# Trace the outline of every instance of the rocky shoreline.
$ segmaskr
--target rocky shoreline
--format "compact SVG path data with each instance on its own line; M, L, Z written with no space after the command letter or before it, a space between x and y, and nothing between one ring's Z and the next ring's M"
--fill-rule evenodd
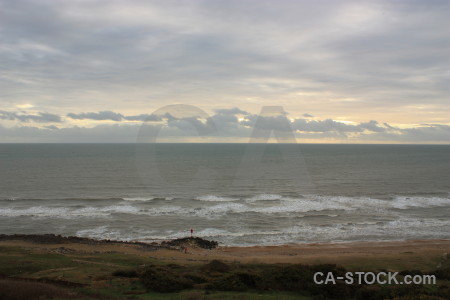
M0 241L24 241L41 244L67 244L72 243L92 245L105 245L120 244L136 246L145 250L149 251L163 249L168 249L184 247L188 246L206 249L213 249L218 246L218 242L204 239L197 237L189 237L157 242L153 242L149 243L133 241L121 241L105 239L96 239L72 236L66 236L51 234L16 234L10 235L0 234Z

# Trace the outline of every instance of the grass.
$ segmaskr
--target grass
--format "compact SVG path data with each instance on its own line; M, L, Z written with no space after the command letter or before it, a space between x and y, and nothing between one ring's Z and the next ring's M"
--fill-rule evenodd
M20 253L23 255L0 255L0 274L11 276L23 276L27 274L31 274L42 270L66 267L72 266L76 266L76 263L72 262L71 259L65 256L57 254L34 254L30 253L26 254Z
M433 270L442 258L436 255L431 255L426 257L415 254L411 252L407 253L403 253L400 253L395 256L381 256L359 257L340 258L339 264L350 270L360 271L365 269L372 270L382 270L380 269L397 271L399 270L410 269ZM324 263L324 260L316 259L310 263L319 264Z
M39 282L27 281L19 281L4 279L0 279L0 299L17 300L40 299L51 299L55 298L68 299L72 299L77 297L77 293L65 288L58 287L53 285Z
M274 293L268 292L264 293L248 292L244 293L240 292L211 292L207 294L200 290L192 290L190 291L186 291L175 294L149 293L144 295L139 299L152 300L157 299L166 300L164 299L171 300L223 300L221 299L230 300L296 300L310 300L310 297L299 296L298 294L288 293Z
M346 270L332 265L310 266L287 264L273 264L253 263L246 264L215 261L203 263L189 261L184 264L174 264L170 262L142 256L137 254L111 253L95 253L72 252L63 254L44 249L0 246L0 299L37 299L29 296L37 294L43 299L136 299L178 299L183 300L206 299L297 299L301 300L314 299L385 299L407 300L412 287L396 287L366 286L361 288L342 286L317 287L311 284L312 274L318 270L340 273ZM420 270L425 273L431 271L442 257L422 257L412 253L400 253L397 258L389 257L373 257L367 260L361 259L350 261L344 265L348 270L373 271L384 269L396 271L405 270ZM442 268L438 285L421 287L413 292L422 293L422 300L429 299L435 300L450 299L450 264L448 259ZM169 288L166 293L157 292L163 283ZM29 278L28 282L18 278ZM77 287L73 284L85 284ZM178 284L176 289L169 289Z

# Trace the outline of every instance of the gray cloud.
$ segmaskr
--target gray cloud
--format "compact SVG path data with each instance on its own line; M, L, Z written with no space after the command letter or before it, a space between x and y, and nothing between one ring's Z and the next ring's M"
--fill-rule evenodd
M155 121L160 121L162 120L162 116L153 115L145 114L139 114L141 115L127 116L123 116L123 119L131 121L144 121L148 122Z
M129 121L170 122L165 130L175 135L184 136L195 133L195 127L209 132L215 127L215 136L239 137L248 136L257 119L252 113L267 105L282 105L289 109L293 120L289 124L301 137L322 139L357 138L361 140L446 142L450 111L450 50L450 20L448 16L450 1L413 1L402 2L384 1L270 1L163 1L121 0L69 1L0 0L0 101L2 108L0 118L6 125L12 122L33 123L58 123L88 120L120 122ZM157 116L144 113L170 103L187 103L210 109L213 113L209 119L177 118L169 114ZM114 135L114 128L120 131L125 124L114 124L109 127L71 129L74 135L77 130L89 136ZM69 129L52 125L42 129L38 124L34 133L44 139ZM287 130L283 118L265 116L260 126ZM31 104L41 113L11 112L22 104ZM236 108L214 110L214 103L223 103ZM429 124L414 128L405 128L405 124ZM335 120L358 121L354 123L343 123ZM32 132L32 127L16 132ZM304 111L314 112L314 117Z
M248 139L255 129L255 124L258 124L258 130L272 130L284 132L292 130L299 141L306 141L310 139L326 139L344 140L349 142L366 141L419 143L450 143L450 126L443 124L425 124L417 127L405 128L399 128L385 123L381 124L374 120L357 124L346 124L330 119L319 120L301 119L288 119L285 115L273 116L261 116L249 114L238 120L233 114L218 113L205 120L195 116L178 118L169 115L160 117L156 115L154 120L164 121L157 123L125 124L119 123L127 119L123 117L114 124L97 125L91 128L78 126L60 127L53 125L47 125L42 127L30 126L17 126L8 128L0 125L1 142L21 142L25 141L34 142L42 141L53 142L136 142L139 129L142 124L148 125L151 132L159 132L159 138L174 137L181 139L203 136L213 139L211 141L220 141L224 138L241 138ZM93 116L99 118L100 112ZM8 118L15 114L9 113ZM1 112L3 117L5 112Z
M260 130L270 130L285 131L289 131L293 130L291 122L287 119L285 115L272 116L268 116L248 115L244 120L240 122L240 124L249 127L256 127Z
M49 113L43 112L38 112L37 115L24 113L20 113L4 111L0 111L0 120L16 120L20 122L25 122L25 123L29 122L46 123L57 123L61 122L61 117L57 115Z
M101 112L75 113L68 113L66 117L77 120L85 119L92 120L103 120L120 121L124 120L133 121L161 121L163 116L159 116L147 114L133 115L129 116L125 116L119 113L111 111L99 111ZM171 117L166 115L166 119Z
M338 122L331 119L319 120L295 119L292 124L294 130L309 132L328 132L333 131L342 133L351 132L361 132L364 130L360 126L352 125Z
M353 1L237 1L104 1L63 1L0 0L0 25L2 32L0 39L0 101L8 106L29 101L49 111L63 111L75 106L85 111L91 111L92 102L102 107L115 107L121 112L130 109L137 111L145 104L159 107L173 101L184 103L196 98L196 105L207 105L213 99L224 97L231 106L241 105L246 111L261 105L288 104L300 113L306 105L321 107L321 115L361 115L372 108L390 110L411 107L419 115L430 116L414 123L432 122L435 115L447 115L450 109L449 98L450 37L448 16L450 3L446 1L367 2ZM431 106L435 114L420 114L422 104ZM319 93L319 98L309 98L305 94ZM324 92L333 96L322 98ZM347 98L354 98L351 103L345 102Z
M135 125L124 125L114 124L112 125L100 125L92 128L80 127L75 126L71 127L58 129L57 127L51 127L41 128L30 126L20 126L9 128L4 127L0 125L0 142L32 142L78 143L91 142L96 143L100 142L111 143L135 143L139 126Z
M373 134L369 135L362 135L360 138L361 141L367 140L383 142L399 142L422 143L443 143L447 144L450 143L450 126L446 125L437 125L424 126L415 128L408 128L402 129L390 127L394 130L388 130L381 132L377 132Z
M196 110L191 111L194 115L185 114L181 117L176 117L168 113L162 115L146 114L128 116L112 111L105 111L81 113L69 113L65 115L69 118L63 123L60 116L42 112L31 114L24 112L18 112L0 111L0 119L22 123L55 123L65 124L65 126L46 125L42 127L36 126L18 126L10 128L3 127L3 131L11 138L13 132L17 135L17 139L33 137L33 140L41 138L46 141L58 141L63 142L68 141L64 134L76 136L76 140L82 141L84 133L88 141L94 136L100 141L109 141L113 140L134 142L124 137L117 137L120 132L132 132L135 138L140 125L144 124L159 132L162 137L176 137L185 138L199 136L207 136L211 138L247 138L251 136L256 125L258 130L287 132L292 130L298 138L307 139L338 139L350 141L365 141L369 140L385 142L427 142L450 143L450 126L445 124L423 124L419 126L401 128L373 120L367 122L355 123L341 122L331 119L287 118L287 113L262 116L250 113L239 108L235 107L230 109L218 109L214 115L200 117L196 115ZM79 127L70 125L69 119L80 120L112 121L117 123L99 125L92 127ZM133 121L144 122L132 125L121 122Z
M101 120L105 120L120 121L123 119L123 115L121 114L110 111L101 111L97 113L92 112L75 114L76 113L71 113L67 114L68 117L74 119L80 119Z
M98 125L90 128L67 125L63 127L48 125L42 127L28 126L18 126L10 128L2 128L3 132L10 132L5 135L11 137L13 131L19 139L32 137L36 140L40 137L44 140L65 142L67 139L64 134L75 136L78 141L83 140L83 134L87 134L85 139L89 140L94 136L100 141L108 141L115 140L133 142L128 138L117 136L121 132L132 132L135 137L140 124L145 124L158 131L162 137L168 136L185 138L199 136L235 138L241 138L250 137L256 125L258 130L287 132L292 130L298 138L330 139L338 139L360 141L371 140L389 142L429 142L446 143L450 142L450 126L443 124L424 124L420 126L405 128L401 128L385 123L381 124L375 120L358 123L345 123L330 119L292 118L288 119L286 114L277 114L265 116L255 115L236 107L231 109L218 109L214 115L201 117L186 115L182 117L176 117L168 113L161 115L146 114L126 116L112 111L105 111L82 113L67 113L67 117L73 120L79 120L84 119L102 121L113 121L117 123ZM60 116L41 112L34 114L28 114L24 112L16 112L0 111L0 119L19 122L50 123L58 123L63 124ZM127 121L139 121L144 123L132 125L120 124ZM236 115L240 115L239 119Z
M378 122L374 120L371 120L371 121L364 123L360 123L359 126L360 127L364 129L366 129L373 132L382 132L386 131L386 128L380 126ZM389 129L393 127L385 123L387 128Z

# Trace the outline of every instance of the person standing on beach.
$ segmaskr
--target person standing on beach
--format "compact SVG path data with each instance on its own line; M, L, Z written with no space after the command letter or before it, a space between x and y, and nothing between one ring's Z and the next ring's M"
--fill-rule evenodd
M190 231L191 235L191 239L193 237L193 233L194 231L191 227Z

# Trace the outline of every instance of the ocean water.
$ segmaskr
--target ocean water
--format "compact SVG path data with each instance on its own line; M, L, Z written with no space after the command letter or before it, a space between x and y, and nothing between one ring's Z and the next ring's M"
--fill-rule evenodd
M314 242L450 238L450 145L346 145L288 144L0 144L0 234L27 233L50 233L106 239L150 241L188 236L191 227L197 236L217 240L223 245L269 245Z

